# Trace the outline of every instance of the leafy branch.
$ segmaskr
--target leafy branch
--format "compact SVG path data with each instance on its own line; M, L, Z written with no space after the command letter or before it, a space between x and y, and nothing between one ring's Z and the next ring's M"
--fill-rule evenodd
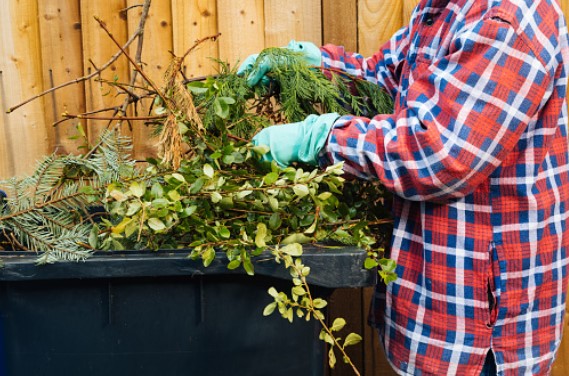
M329 345L328 358L330 367L334 369L336 362L335 348L340 351L343 361L350 365L355 375L361 375L347 353L346 348L361 342L362 337L355 333L349 333L343 341L334 334L344 328L346 321L342 318L336 318L331 326L327 324L325 316L322 311L328 304L323 298L313 298L307 279L311 268L303 264L301 258L303 251L301 246L297 243L292 243L281 248L277 246L271 249L277 263L284 263L285 268L289 270L293 283L290 298L287 293L278 291L273 287L269 288L268 293L275 300L264 308L263 315L267 316L278 310L282 317L292 323L295 316L309 321L313 317L319 322L322 328L319 338Z

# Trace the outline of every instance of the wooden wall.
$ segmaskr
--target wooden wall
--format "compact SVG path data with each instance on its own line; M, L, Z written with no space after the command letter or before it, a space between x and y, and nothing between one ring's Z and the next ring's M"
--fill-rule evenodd
M81 143L71 138L79 121L71 121L53 126L64 112L75 114L121 103L123 99L94 81L75 84L31 102L8 115L7 110L42 91L88 74L105 63L117 50L95 20L94 15L102 19L118 41L122 43L136 30L143 0L1 0L0 9L0 179L30 172L38 158L51 152L68 153L76 152ZM206 43L186 61L185 71L188 77L213 73L211 58L235 62L266 47L286 45L290 39L311 41L317 44L332 43L343 45L349 50L370 54L395 31L406 23L418 0L153 0L145 31L143 59L145 71L156 81L160 81L171 57L170 50L179 57L198 39L221 32L217 43ZM393 375L381 354L375 333L364 324L371 292L364 290L340 290L332 296L332 313L346 317L354 329L364 334L365 342L355 350L354 358L365 375ZM134 137L136 157L143 157L154 152L154 143L145 127L135 124L132 129L123 129ZM125 59L121 57L99 78L128 83L132 74ZM569 341L566 336L553 375L569 375ZM91 122L84 125L93 140L106 122ZM349 370L340 364L329 375L349 375ZM569 13L569 0L560 0L565 11Z

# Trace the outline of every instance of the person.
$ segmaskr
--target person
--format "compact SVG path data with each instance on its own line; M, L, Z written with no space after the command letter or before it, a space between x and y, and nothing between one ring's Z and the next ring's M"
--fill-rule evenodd
M569 191L569 169L567 137L567 72L569 55L567 30L560 5L556 0L421 0L414 10L409 25L401 29L371 57L366 58L333 45L318 47L308 42L292 42L287 48L302 52L311 63L339 70L380 84L394 98L394 112L369 118L334 114L312 115L300 123L269 126L257 134L252 142L270 146L269 158L284 166L300 161L322 167L342 161L346 175L363 179L377 179L394 194L393 211L395 221L390 255L397 263L398 280L388 285L384 294L377 288L374 315L390 365L401 375L542 375L549 374L561 341L568 279L567 266ZM267 58L257 63L258 55L252 55L238 68L252 86L264 81L272 67Z

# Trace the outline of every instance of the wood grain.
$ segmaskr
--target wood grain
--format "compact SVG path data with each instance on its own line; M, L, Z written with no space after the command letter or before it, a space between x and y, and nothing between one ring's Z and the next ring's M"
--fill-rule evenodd
M0 31L3 35L0 39L0 63L1 81L0 93L2 106L4 110L23 101L43 91L43 86L37 1L33 0L5 0L0 3ZM47 154L49 145L44 116L44 100L37 100L7 116L1 116L0 128L3 147L0 155L5 161L0 162L2 169L0 177L4 178L33 171L37 160Z
M277 46L284 46L292 39L299 41L309 41L319 46L322 41L322 21L320 16L321 12L321 2L314 0L287 0L284 4L282 0L265 0L264 5L265 31L265 45L270 47Z
M322 0L323 45L329 43L336 45L344 46L347 51L358 52L358 47L357 42L358 38L357 15L357 0Z
M81 29L81 19L79 9L79 0L38 1L39 23L41 36L42 70L43 86L47 89L83 76ZM70 139L77 134L76 126L81 122L77 120L69 120L54 127L50 125L62 119L62 114L66 112L75 114L85 112L85 98L84 83L79 83L67 87L44 97L45 103L45 118L49 139L49 150L60 154L79 153L78 147L82 144L81 140Z
M94 18L97 17L102 20L118 42L122 45L127 41L127 17L124 11L126 7L126 0L109 0L104 2L100 1L80 0L82 24L83 58L84 73L89 74L95 69L93 64L97 67L104 65L119 50ZM91 111L121 105L124 100L124 95L120 95L120 90L109 88L110 86L91 81L86 84L86 110ZM102 79L110 81L116 80L122 83L128 83L130 76L128 63L125 57L121 56L112 66L100 75ZM107 121L92 121L87 121L87 132L90 142L95 142L102 131L111 124ZM131 133L126 123L122 128L123 134L130 135ZM108 112L109 117L114 113Z
M265 46L265 35L264 4L263 0L218 0L218 29L221 34L219 45L220 51L220 59L235 64L243 60L251 54L260 52Z
M197 0L193 1L181 0L172 0L173 36L174 52L177 56L181 56L199 40L203 38L217 34L218 30L217 22L218 18L217 11L217 5L215 0ZM199 48L193 52L185 59L183 69L187 77L194 77L216 73L217 65L214 60L219 57L219 42L206 42L201 44Z
M400 1L387 1L359 0L358 9L358 40L359 52L365 56L369 56L376 52L382 44L390 38L394 32L403 26L402 15L403 3Z

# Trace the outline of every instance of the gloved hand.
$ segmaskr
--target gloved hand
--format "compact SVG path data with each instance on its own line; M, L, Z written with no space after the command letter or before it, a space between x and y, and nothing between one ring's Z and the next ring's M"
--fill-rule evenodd
M322 115L310 115L303 121L296 123L292 123L267 127L254 136L252 141L254 145L264 145L269 147L270 151L262 157L269 162L275 160L281 167L285 167L294 162L302 162L312 165L318 165L318 154L325 145L331 129L333 125L340 115L336 113L331 113Z
M268 59L265 55L254 70L254 67L260 54L254 54L247 57L238 69L237 74L240 75L244 75L248 73L247 80L247 84L252 87L258 84L260 81L264 84L268 83L267 73L274 69L274 59ZM320 66L321 64L321 51L316 45L310 42L296 42L295 40L291 40L285 48L295 52L298 52L302 53L304 59L309 65Z

